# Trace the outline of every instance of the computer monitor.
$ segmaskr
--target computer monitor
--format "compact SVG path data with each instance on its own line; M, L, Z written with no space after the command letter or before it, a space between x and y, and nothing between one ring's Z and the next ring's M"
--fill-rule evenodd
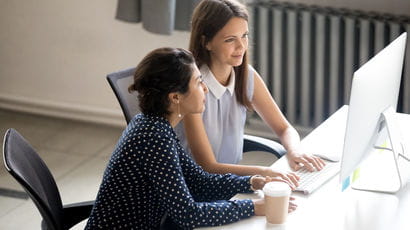
M373 191L390 192L395 192L399 190L403 183L403 178L400 178L400 170L397 161L406 156L399 136L395 118L401 79L407 34L404 33L386 47L361 67L354 73L353 77L343 151L340 174L340 181L346 184L346 180L359 178L356 185L352 183L353 188ZM364 165L366 169L374 168L372 172L362 170ZM388 182L383 182L381 177L388 177ZM369 160L370 156L376 156L377 160ZM360 163L360 173L355 172ZM379 153L384 151L384 155ZM375 169L379 171L374 172Z

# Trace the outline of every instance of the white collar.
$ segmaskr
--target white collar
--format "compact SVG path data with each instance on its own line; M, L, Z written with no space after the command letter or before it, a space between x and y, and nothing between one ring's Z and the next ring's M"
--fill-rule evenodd
M200 69L201 74L203 79L209 90L217 99L220 99L227 89L231 95L231 97L234 93L235 83L235 73L233 69L232 67L232 69L228 85L224 86L218 82L216 78L207 65L202 65Z

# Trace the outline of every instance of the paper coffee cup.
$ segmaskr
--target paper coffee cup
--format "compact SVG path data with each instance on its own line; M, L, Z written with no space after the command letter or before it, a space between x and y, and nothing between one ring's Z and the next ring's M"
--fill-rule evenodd
M288 214L289 198L291 193L291 189L287 183L274 181L266 184L263 189L265 202L265 212L268 223L275 224L281 224L285 223Z

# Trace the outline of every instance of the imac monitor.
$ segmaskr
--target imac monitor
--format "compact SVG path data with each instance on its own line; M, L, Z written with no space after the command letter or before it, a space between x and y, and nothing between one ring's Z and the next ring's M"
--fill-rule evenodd
M370 173L370 177L365 177L358 186L358 189L386 192L395 192L401 187L400 178L396 179L391 178L392 175L396 175L397 167L397 158L404 154L397 132L397 125L395 125L395 118L401 79L407 34L405 32L386 47L356 71L353 76L349 107L340 173L340 180L343 184L347 178L351 178L358 166L368 159L372 152L379 151L374 147L377 145L383 146L383 140L390 140L391 143L386 145L384 149L390 158L382 159L383 165L378 170L386 174L393 185L383 184L378 175L373 172ZM391 169L392 173L386 173L384 167ZM353 181L351 187L355 189ZM369 185L363 185L369 181ZM381 140L381 144L377 142Z

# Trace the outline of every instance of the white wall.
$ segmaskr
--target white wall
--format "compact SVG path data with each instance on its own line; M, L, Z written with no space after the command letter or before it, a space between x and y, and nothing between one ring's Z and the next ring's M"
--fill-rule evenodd
M58 0L0 0L0 108L6 108L63 117L120 125L125 125L120 108L105 78L108 73L134 66L151 50L160 47L167 46L187 48L188 44L189 34L185 32L176 32L171 36L163 36L150 33L142 29L141 24L126 23L115 19L116 0L72 0L68 1Z
M185 32L176 32L171 36L163 36L150 33L142 29L141 24L125 23L114 19L117 0L0 0L0 108L6 108L23 111L111 124L116 125L124 125L123 117L119 106L105 78L106 74L136 65L146 53L155 48L166 46L186 48L188 44L189 34ZM410 14L410 0L287 0L292 2L377 11L399 14Z

